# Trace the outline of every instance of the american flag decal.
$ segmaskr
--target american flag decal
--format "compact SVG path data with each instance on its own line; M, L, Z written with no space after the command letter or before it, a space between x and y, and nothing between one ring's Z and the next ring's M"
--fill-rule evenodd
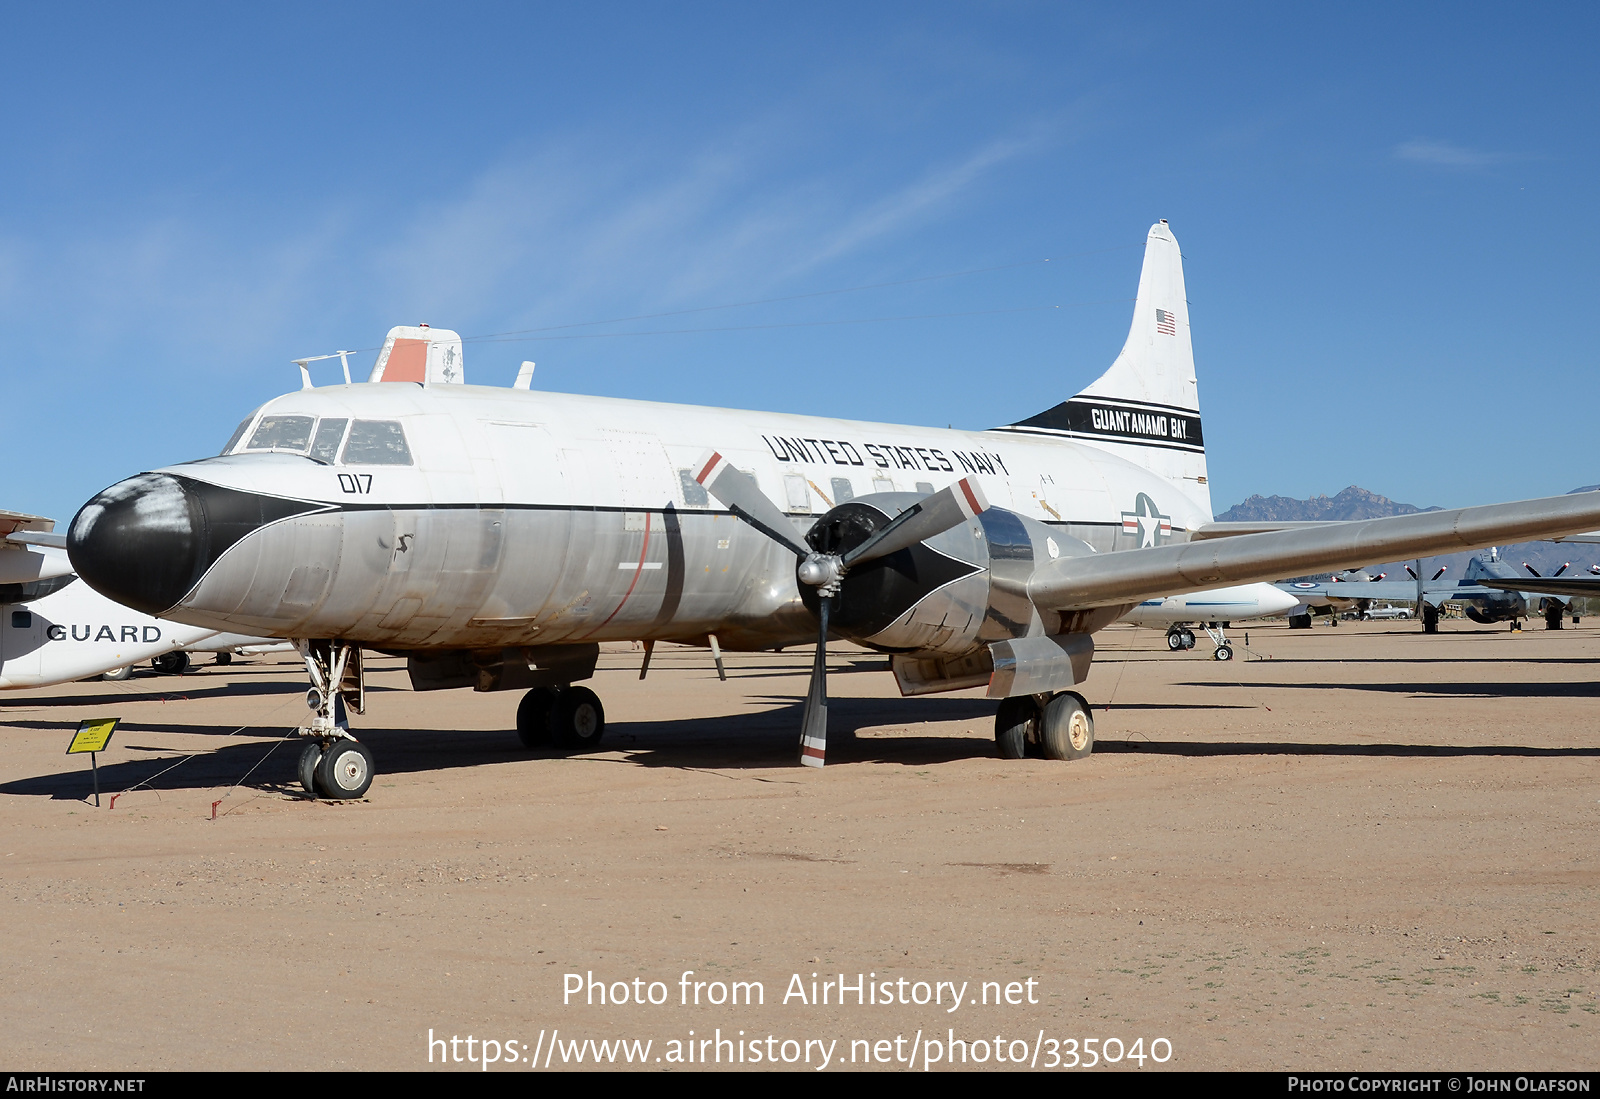
M1171 336L1175 334L1175 315L1158 307L1156 311L1156 327L1158 332Z

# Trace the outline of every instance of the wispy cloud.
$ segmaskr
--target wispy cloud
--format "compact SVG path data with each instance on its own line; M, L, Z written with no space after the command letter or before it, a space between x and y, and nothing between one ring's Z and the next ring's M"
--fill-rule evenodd
M1417 138L1397 145L1392 152L1396 159L1413 163L1453 169L1485 167L1512 159L1511 154L1478 150L1447 141Z

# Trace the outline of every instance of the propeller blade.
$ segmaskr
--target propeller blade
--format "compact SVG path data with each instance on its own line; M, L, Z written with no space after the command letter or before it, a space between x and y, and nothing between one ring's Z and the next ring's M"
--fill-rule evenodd
M810 684L803 713L800 747L800 762L807 766L823 768L825 761L827 722L826 657L830 596L819 599L819 613L820 627Z
M860 562L873 560L893 553L944 532L988 509L990 505L978 484L969 478L964 478L945 489L921 500L855 548L844 554L841 560L845 569Z
M805 557L811 552L800 545L795 538L786 515L763 493L752 477L736 468L718 452L709 451L702 459L696 479L709 493L738 517L801 557Z
M1571 562L1570 561L1561 565L1552 575L1552 577L1560 577L1570 566Z
M1542 578L1540 573L1527 562L1523 562L1523 567L1532 575L1537 578Z
M1418 578L1419 574L1410 565L1404 566L1405 570L1414 580ZM1420 568L1420 561L1419 563L1418 562Z
M1441 577L1447 570L1449 566L1444 566L1438 569L1430 581L1435 581Z

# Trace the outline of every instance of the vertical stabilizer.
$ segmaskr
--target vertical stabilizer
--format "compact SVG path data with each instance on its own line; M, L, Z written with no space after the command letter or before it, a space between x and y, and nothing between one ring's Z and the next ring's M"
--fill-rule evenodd
M368 382L414 382L427 384L464 383L464 367L461 338L456 332L423 326L396 326L390 330Z
M1090 444L1169 479L1183 495L1201 507L1206 515L1212 515L1181 255L1166 220L1154 224L1149 231L1132 324L1124 347L1108 371L1079 394L1047 411L1012 426L1008 430L1061 436Z

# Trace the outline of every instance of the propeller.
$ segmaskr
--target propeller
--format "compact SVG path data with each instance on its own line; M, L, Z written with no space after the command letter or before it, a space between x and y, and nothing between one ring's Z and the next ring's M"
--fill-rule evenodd
M762 492L753 477L736 468L721 454L712 450L702 459L696 480L736 516L800 557L797 579L819 590L819 634L801 729L801 763L819 768L824 765L827 727L826 651L831 607L850 568L897 552L952 528L990 508L979 484L967 477L917 502L855 547L838 555L807 549L794 539L789 518Z

